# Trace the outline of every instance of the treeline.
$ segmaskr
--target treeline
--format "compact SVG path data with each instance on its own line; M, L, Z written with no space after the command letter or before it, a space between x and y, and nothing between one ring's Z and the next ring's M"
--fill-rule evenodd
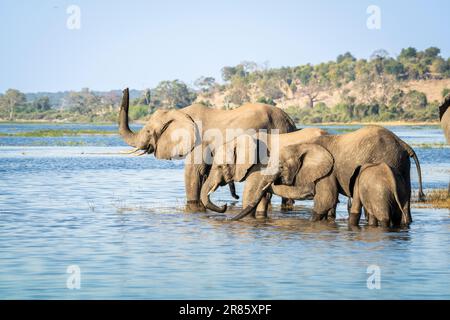
M196 101L216 108L233 108L247 102L262 102L283 107L297 120L303 123L406 120L426 121L438 119L436 109L438 101L428 101L425 93L414 90L405 90L404 84L413 80L450 79L450 58L442 58L439 48L431 47L421 51L411 47L403 49L397 57L392 57L384 50L376 50L369 59L357 59L349 52L338 56L336 60L314 65L309 64L292 67L272 68L252 62L243 62L235 66L222 67L222 83L211 77L202 77L196 80L192 87L179 80L160 82L156 88L150 88L140 91L130 90L131 102L130 113L131 119L140 119L144 118L159 108L169 109L186 107ZM79 91L72 91L52 93L31 93L25 94L12 88L0 95L0 118L4 120L35 120L88 121L92 122L105 121L116 121L118 107L121 97L121 91L97 92L86 88ZM339 98L331 105L325 105L328 96L337 94ZM444 88L442 95L447 94L450 90Z

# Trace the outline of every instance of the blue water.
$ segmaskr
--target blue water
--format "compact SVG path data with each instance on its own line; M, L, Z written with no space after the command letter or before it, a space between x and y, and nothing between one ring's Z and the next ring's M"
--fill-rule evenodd
M450 213L448 209L413 208L413 223L409 230L389 231L364 226L357 230L349 230L346 223L346 199L341 197L335 225L308 222L311 211L312 201L297 202L295 211L285 214L279 211L279 197L274 199L273 210L268 221L245 220L238 222L223 222L223 215L211 213L183 213L184 198L183 161L159 161L150 156L138 157L116 154L126 147L116 135L51 138L0 137L0 298L64 299L99 298L191 298L334 299L381 299L450 298ZM416 147L416 151L421 161L425 189L446 188L450 175L450 148L426 148ZM440 127L390 127L403 139L414 146L430 143L445 143ZM0 132L16 132L46 129L75 129L116 130L114 126L19 124L0 124ZM80 289L67 289L67 267L77 265L81 270ZM367 269L371 264L380 267L381 288L369 290L366 282L369 276ZM240 202L232 199L224 187L213 196L214 202L231 204L230 214L239 210ZM413 187L417 188L416 170L412 164ZM327 127L334 132L350 127L336 127Z

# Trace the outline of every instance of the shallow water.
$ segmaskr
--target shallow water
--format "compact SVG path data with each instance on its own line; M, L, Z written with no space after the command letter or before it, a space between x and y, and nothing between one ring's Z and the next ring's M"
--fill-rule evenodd
M379 299L450 298L450 218L448 209L412 208L414 221L409 230L386 230L364 227L350 231L346 224L346 199L341 197L335 225L308 222L312 201L297 202L295 211L287 214L279 213L279 198L274 197L273 211L269 221L248 220L237 222L226 222L223 215L211 213L187 214L183 212L184 198L183 161L157 161L152 156L136 157L114 154L126 147L117 136L80 136L55 138L0 137L0 298L49 298L53 299L106 298L214 298L335 299L360 298ZM425 189L446 187L450 173L450 148L415 148L421 162ZM413 145L445 142L439 127L390 127L402 138ZM112 126L19 124L0 124L0 132L15 132L54 128L114 130ZM69 290L66 284L69 275L66 271L69 265L77 265L81 271L81 289ZM381 289L368 290L366 282L369 276L367 269L371 264L380 267ZM214 201L232 204L230 213L237 212L240 202L233 201L225 187L214 195ZM412 163L413 188L417 188L417 175ZM333 133L350 127L336 127L328 127ZM76 141L77 146L62 146Z

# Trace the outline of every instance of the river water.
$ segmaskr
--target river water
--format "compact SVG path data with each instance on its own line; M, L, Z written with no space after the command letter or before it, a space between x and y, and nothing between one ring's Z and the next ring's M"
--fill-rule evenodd
M284 213L279 212L280 199L274 196L273 210L268 221L245 220L238 222L223 222L223 215L208 212L189 214L183 212L184 201L183 161L158 161L153 156L133 157L116 153L127 148L117 135L93 135L70 137L0 137L0 298L63 299L101 298L110 299L154 298L183 299L423 299L450 298L450 210L413 207L413 223L409 229L388 231L364 226L352 231L346 225L346 199L341 197L335 224L309 222L312 201L297 202L294 212ZM425 189L446 188L450 174L450 149L442 146L444 138L439 127L427 126L389 127L402 138L414 146L422 165ZM13 133L46 129L73 129L116 130L116 126L32 124L0 124L0 133ZM226 187L213 196L214 202L231 204L230 213L239 211L240 202L232 199ZM331 126L325 128L333 132L343 132L357 127ZM412 164L413 188L417 189L416 167ZM380 288L369 289L368 280Z

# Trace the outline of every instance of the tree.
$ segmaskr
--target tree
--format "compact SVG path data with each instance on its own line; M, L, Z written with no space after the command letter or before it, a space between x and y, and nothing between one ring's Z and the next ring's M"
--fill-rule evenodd
M301 96L307 97L309 107L312 109L315 103L322 100L321 94L326 91L330 89L330 84L328 80L325 75L328 71L328 67L323 64L317 66L313 68L311 65L307 64L307 65L299 67L295 72L295 78L294 83L296 87L296 93Z
M188 87L185 83L179 80L175 80L171 81L161 81L155 89L155 98L158 102L159 106L166 108L182 108L191 104L196 99L196 94L191 90Z
M343 62L347 60L348 61L356 61L356 59L350 52L346 52L346 53L338 55L338 58L337 56L336 61L338 64Z
M440 52L440 49L436 47L428 47L424 52L425 57L431 58L435 58L439 56Z
M217 84L214 77L206 77L202 76L195 81L194 84L201 92L206 93L211 92L213 88L215 88Z
M150 106L151 98L151 93L150 88L149 90L148 88L144 90L143 95L144 104L148 106L149 104Z
M25 94L24 94L18 90L14 89L8 89L5 93L2 98L2 104L4 108L6 108L7 112L9 112L9 119L11 122L14 118L14 116L15 108L26 103L26 98Z
M48 96L44 96L39 98L33 102L33 107L38 110L41 111L47 111L51 109L51 106L50 101Z
M100 97L96 95L91 91L87 88L83 88L80 92L71 91L65 99L65 105L68 106L69 110L76 113L83 114L91 113L95 107L99 106L101 101Z
M398 60L409 60L417 57L417 51L416 49L412 47L410 47L402 49L398 58L400 59Z

